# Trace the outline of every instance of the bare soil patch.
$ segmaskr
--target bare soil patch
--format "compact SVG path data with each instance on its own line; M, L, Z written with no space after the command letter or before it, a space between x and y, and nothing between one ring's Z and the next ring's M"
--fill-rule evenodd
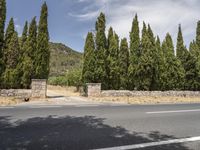
M24 102L20 99L15 98L11 97L7 97L9 98L5 97L0 97L0 106L11 106Z
M48 85L47 87L47 91L51 93L54 93L59 94L65 96L80 96L80 94L77 90L76 87L69 87L65 86L67 87L61 86L56 86Z
M101 102L113 102L118 103L135 104L142 104L168 104L185 103L200 103L200 97L92 97L91 100Z

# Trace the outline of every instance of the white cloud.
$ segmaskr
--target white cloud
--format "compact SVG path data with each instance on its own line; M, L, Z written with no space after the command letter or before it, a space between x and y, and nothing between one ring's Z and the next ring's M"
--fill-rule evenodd
M82 21L95 20L95 19L101 11L105 12L107 19L107 27L112 26L121 38L126 37L128 38L131 27L133 17L137 12L140 22L140 29L143 21L150 24L156 35L158 34L162 40L167 32L171 33L175 41L178 28L178 24L182 24L183 33L188 45L188 41L195 36L196 23L200 18L200 2L197 0L79 0L79 2L85 3L89 4L83 7L79 14L71 15Z

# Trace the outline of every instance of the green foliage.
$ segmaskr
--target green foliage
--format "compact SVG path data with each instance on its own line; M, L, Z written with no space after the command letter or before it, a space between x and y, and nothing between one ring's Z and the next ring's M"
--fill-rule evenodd
M76 86L78 90L79 86L83 85L82 84L81 79L82 70L80 69L75 69L67 72L66 73L64 76L52 77L49 78L48 83L51 85L69 86Z
M22 34L21 41L21 45L20 43L21 49L23 49L26 41L28 37L28 23L26 20Z
M151 32L151 30L149 26L147 30L145 23L144 22L143 28L141 44L141 56L139 59L139 61L136 70L136 78L135 78L137 83L135 84L136 88L136 89L141 90L152 90L152 84L154 84L153 81L154 76L155 72L154 63L154 56L153 56L155 48L155 41L154 43L152 42L154 37L150 34Z
M25 43L24 44L24 48L22 66L22 80L21 84L26 88L30 88L29 87L31 83L31 79L34 77L35 71L35 66L34 68L35 59L37 44L37 28L36 17L34 17L31 22L30 25L28 35L28 37Z
M184 82L184 76L185 74L184 69L180 61L180 60L177 59L174 53L174 48L172 39L170 34L167 34L165 39L162 45L163 53L164 51L165 63L165 70L163 70L162 76L162 80L163 82L161 88L163 90L181 90L183 86Z
M120 76L120 89L128 89L129 82L129 78L127 78L128 76L129 60L129 54L128 43L126 38L125 38L121 40L121 42L119 54L119 66L120 72L119 70Z
M118 45L118 38L116 34L114 33L110 40L109 49L108 47L109 51L109 54L107 58L107 59L109 66L109 72L110 70L109 76L107 75L108 76L109 84L107 86L108 89L115 89L115 90L119 89L120 83L119 84L120 80L119 63L118 50L119 46Z
M4 37L5 19L6 21L6 0L0 0L0 84L1 82L2 74L5 68L4 69L5 65L4 67L3 53ZM1 89L1 84L0 87Z
M49 64L50 58L49 41L48 23L48 10L47 5L48 4L44 3L41 10L41 14L38 29L37 46L37 50L36 54L37 54L35 57L34 68L36 75L35 73L35 78L42 79L47 79L49 75Z
M106 88L106 84L107 85L105 80L106 76L106 70L105 68L106 64L105 62L106 58L105 54L106 50L106 44L105 27L106 29L105 22L106 24L105 15L102 13L101 13L97 20L96 25L96 39L95 37L96 48L95 52L96 57L95 70L94 75L96 83L97 82L102 83L102 87L103 89Z
M135 85L135 76L136 70L135 70L138 64L139 58L141 54L140 53L140 45L139 24L137 14L133 20L132 27L130 34L130 58L129 75L129 89L132 90L134 89Z
M93 34L89 32L86 39L86 43L84 49L84 61L82 75L82 80L86 83L90 83L95 82L94 75L95 67L94 69L95 59L95 46L93 36Z
M18 40L18 36L16 32L14 32L9 44L8 46L7 44L7 48L5 52L6 61L5 63L6 69L4 73L4 87L7 88L15 88L19 87L20 80L19 71L19 66L18 68L20 53L20 48Z

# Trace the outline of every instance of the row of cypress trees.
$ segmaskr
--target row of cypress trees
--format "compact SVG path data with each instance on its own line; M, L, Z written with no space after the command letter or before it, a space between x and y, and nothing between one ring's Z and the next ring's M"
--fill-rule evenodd
M196 40L190 43L189 50L185 47L181 27L179 24L176 51L175 50L171 35L168 32L162 44L159 38L155 36L150 26L143 23L142 35L140 36L139 24L137 15L134 17L130 34L130 45L125 37L119 43L119 36L113 31L112 27L109 29L107 37L105 34L106 24L105 14L101 13L97 20L95 34L89 32L86 39L84 50L84 62L82 74L82 79L84 83L92 82L95 83L102 83L102 89L112 89L116 90L120 89L137 90L151 90L149 91L158 90L200 90L200 21L198 22Z
M37 26L36 17L33 18L30 24L26 21L23 31L22 36L18 38L18 34L15 29L14 19L12 17L10 20L4 35L4 31L6 18L6 0L0 0L0 88L29 88L31 83L31 79L35 78L38 79L47 79L49 72L49 59L50 55L49 48L49 44L48 21L48 10L47 5L48 4L44 3L41 10L41 14L39 24Z

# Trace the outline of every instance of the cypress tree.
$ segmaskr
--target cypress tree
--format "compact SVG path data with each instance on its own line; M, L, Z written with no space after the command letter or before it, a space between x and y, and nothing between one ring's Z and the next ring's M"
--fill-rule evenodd
M35 55L36 57L36 59L34 63L34 69L36 73L37 74L33 77L40 79L47 79L49 74L49 61L50 57L49 42L48 22L48 8L46 2L42 5L41 14L38 29L37 47L37 51Z
M166 72L165 63L165 59L163 51L161 45L160 39L157 35L156 44L157 57L156 62L158 66L157 76L158 86L157 84L158 90L164 90L162 85L164 84L166 77L164 73Z
M115 89L115 90L119 89L119 82L120 78L119 69L118 51L118 37L115 36L118 36L114 33L113 37L111 37L110 41L109 50L109 54L108 59L109 63L110 75L109 79L110 83L108 87L110 88L108 89Z
M1 82L2 74L4 71L4 66L3 53L4 37L5 19L6 21L6 0L0 0L0 17L1 15L0 20L0 84ZM1 84L0 87L1 89Z
M131 32L130 33L130 61L129 72L128 70L129 74L129 80L130 78L129 83L130 83L129 85L129 89L132 90L134 89L135 85L135 74L136 70L135 70L138 64L139 58L141 54L140 53L140 43L139 28L139 24L137 14L136 14L134 19L133 19Z
M8 26L6 30L5 37L4 48L4 52L3 50L4 54L3 53L4 57L4 62L8 61L7 60L6 54L8 50L8 45L9 47L10 42L15 31L14 23L14 19L12 17L9 22Z
M22 50L27 39L28 29L28 23L26 20L23 30L21 40L21 48Z
M30 25L28 35L28 37L24 45L23 61L22 68L23 73L22 80L21 84L22 84L24 88L29 88L30 84L31 84L31 80L34 76L34 65L36 52L35 52L37 48L37 28L36 17L34 17L31 22Z
M196 51L197 46L195 42L194 41L190 43L189 51L188 55L187 59L188 58L187 62L185 66L186 70L185 71L185 81L186 79L185 86L185 90L199 90L200 84L198 77L198 73L199 69L196 62L197 62Z
M154 70L153 51L153 47L150 36L146 27L146 25L144 22L143 27L141 46L141 57L139 58L139 62L137 67L136 70L136 79L137 83L136 84L136 88L139 90L151 90L151 88L153 80Z
M111 85L110 80L110 56L109 58L110 54L110 44L112 39L114 35L114 32L112 27L110 27L108 33L107 44L106 53L106 57L105 55L106 59L106 63L105 61L106 65L105 63L106 74L106 78L105 76L107 84L106 86L106 89L110 89L110 83Z
M183 84L184 78L184 69L180 61L180 60L177 59L174 52L174 48L172 39L170 34L168 33L162 45L162 48L164 53L165 61L165 72L163 72L163 76L162 77L164 81L162 87L163 90L180 90L182 87L184 83Z
M196 43L200 50L200 21L197 22L196 36Z
M18 66L20 53L20 48L18 40L18 36L17 32L14 32L10 40L9 45L7 45L6 53L5 58L6 56L6 63L5 61L6 69L4 74L4 78L5 84L4 84L6 88L18 88L19 86L20 81L19 70Z
M89 32L86 39L84 50L84 61L82 73L82 81L85 83L91 83L95 82L94 74L95 68L94 69L95 59L95 47L93 35L91 32Z
M101 83L102 83L102 88L105 89L108 87L108 86L105 79L106 79L106 59L107 57L105 56L106 50L106 40L105 31L106 25L105 15L102 13L100 13L100 15L97 20L96 25L96 37L95 41L96 45L96 55L95 72L95 81Z
M120 72L119 70L120 76L120 89L127 90L128 88L129 80L128 76L129 60L129 54L128 43L126 38L125 38L121 40L121 43L119 53L119 64Z

